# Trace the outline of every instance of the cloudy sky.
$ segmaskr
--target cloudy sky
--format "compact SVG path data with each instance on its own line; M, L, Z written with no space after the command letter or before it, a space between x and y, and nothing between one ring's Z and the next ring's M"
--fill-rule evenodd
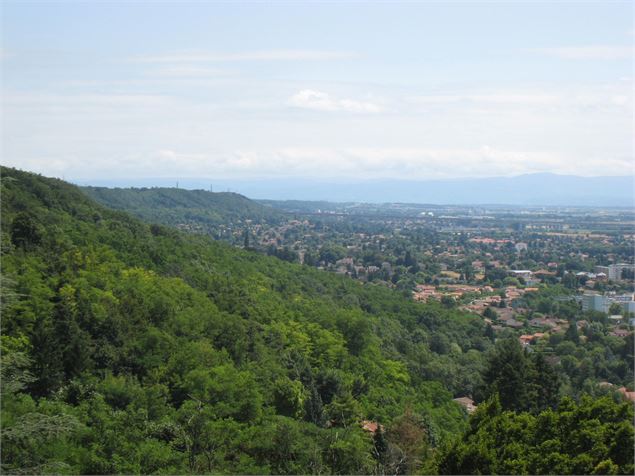
M536 1L508 2L309 3L131 2L2 2L2 164L78 181L140 177L196 177L254 179L289 177L363 179L390 178L426 179L515 175L540 171L587 176L633 174L633 2Z

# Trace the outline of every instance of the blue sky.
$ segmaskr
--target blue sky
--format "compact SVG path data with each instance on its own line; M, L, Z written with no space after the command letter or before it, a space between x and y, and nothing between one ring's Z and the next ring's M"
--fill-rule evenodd
M369 179L386 178L424 179L514 175L536 171L584 175L630 175L633 171L633 2L419 2L397 3L283 2L277 3L221 2L3 2L2 7L2 164L76 180L139 177L203 177L252 179L278 177Z

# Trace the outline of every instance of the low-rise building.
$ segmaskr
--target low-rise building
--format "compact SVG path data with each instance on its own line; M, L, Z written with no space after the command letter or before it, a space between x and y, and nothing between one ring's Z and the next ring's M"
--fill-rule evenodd
M503 323L505 324L505 325L512 328L518 329L523 327L524 325L523 323L514 319L509 319Z
M531 279L532 275L532 271L530 270L509 270L508 273L509 274L514 277L519 278L527 279Z
M635 402L635 392L627 390L626 387L619 387L618 391L623 397L631 401Z
M467 410L466 411L470 414L477 410L477 406L473 400L469 397L459 397L459 398L452 399Z

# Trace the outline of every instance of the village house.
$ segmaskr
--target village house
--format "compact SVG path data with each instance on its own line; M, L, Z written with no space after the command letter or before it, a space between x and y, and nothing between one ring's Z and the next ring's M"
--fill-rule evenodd
M558 274L555 272L542 269L536 271L535 272L534 270L533 275L541 279L544 279L548 277L554 277Z
M626 329L615 329L608 334L615 337L626 337L630 335L631 333L632 332Z
M514 328L517 329L521 328L525 325L523 323L514 319L509 319L503 322L508 327Z
M362 429L373 435L378 431L376 430L384 431L384 429L383 425L376 423L378 422L368 420L364 420L361 422L362 428Z
M635 391L630 391L628 390L624 387L619 387L618 391L623 397L631 401L635 402Z
M549 328L553 329L553 328L557 327L557 323L555 319L541 317L537 317L527 321L531 327L544 328Z
M524 334L519 337L519 340L522 346L524 347L544 337L547 334L538 332L537 333L531 334Z
M473 400L469 397L460 397L458 398L452 399L467 410L466 411L470 414L476 411L477 407L477 406Z
M528 345L532 342L534 338L533 335L522 335L518 337L520 342L523 347Z

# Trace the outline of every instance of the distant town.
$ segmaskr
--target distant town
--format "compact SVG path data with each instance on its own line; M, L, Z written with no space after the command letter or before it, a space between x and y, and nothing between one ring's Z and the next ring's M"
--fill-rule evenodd
M599 323L609 335L629 336L635 323L634 276L635 215L628 209L482 207L451 207L397 204L337 204L325 202L298 202L262 201L267 205L294 216L278 223L241 220L207 230L220 239L296 262L401 290L421 302L437 301L447 306L456 306L482 317L496 334L515 330L524 346L537 346L546 343L552 335L566 332L573 316L583 316L574 322L580 332L591 323ZM178 224L181 229L203 232L205 228L195 222Z

